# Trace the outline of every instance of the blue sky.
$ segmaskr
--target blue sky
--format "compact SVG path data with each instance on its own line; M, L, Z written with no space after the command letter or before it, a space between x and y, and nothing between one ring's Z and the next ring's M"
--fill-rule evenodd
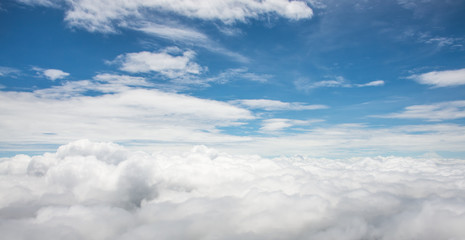
M115 142L135 149L154 150L177 150L201 144L235 153L251 153L269 156L297 154L324 157L392 155L414 156L437 154L447 157L464 157L465 135L465 2L460 0L321 1L317 0L297 1L278 0L258 1L208 1L174 0L169 2L154 0L141 1L31 0L9 0L0 2L0 150L5 157L21 153L50 151L59 145L80 139Z

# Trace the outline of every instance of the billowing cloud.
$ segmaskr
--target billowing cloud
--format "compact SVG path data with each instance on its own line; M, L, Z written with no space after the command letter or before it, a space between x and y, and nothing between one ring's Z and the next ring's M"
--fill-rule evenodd
M463 182L465 167L463 161L448 159L423 159L392 157L354 158L337 160L300 157L263 158L255 155L234 156L201 146L180 154L132 152L112 143L97 143L81 140L60 147L57 152L36 156L21 155L0 159L0 217L1 221L0 232L3 238L12 239L155 239L364 239L465 239L465 231L462 226L465 219L465 186Z
M439 121L456 119L465 118L465 101L450 101L448 102L443 102L434 104L426 105L415 105L406 107L403 112L377 116L376 117L392 118L411 119L424 119L430 121Z
M173 47L167 48L159 52L149 52L145 51L120 55L113 61L120 65L120 69L127 72L134 73L140 73L157 72L169 78L174 78L184 76L190 74L200 74L205 68L194 62L195 52L190 50L182 51L178 48Z
M409 76L408 78L413 80L421 84L430 85L434 87L452 87L456 86L465 85L465 68L463 69L454 70L438 71L434 71L422 74Z
M235 100L230 102L230 103L246 107L252 109L262 109L267 111L284 110L310 110L325 109L329 107L325 105L310 105L302 103L296 102L284 102L276 100L262 99L244 99L242 100Z

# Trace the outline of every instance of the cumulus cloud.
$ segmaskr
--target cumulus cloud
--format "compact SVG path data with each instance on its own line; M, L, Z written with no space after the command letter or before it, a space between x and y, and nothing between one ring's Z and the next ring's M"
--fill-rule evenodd
M127 72L134 73L140 73L157 72L169 78L174 78L184 76L190 74L199 74L206 69L192 61L196 53L190 50L182 51L178 48L172 46L171 48L167 48L159 52L149 52L145 51L133 53L127 53L119 56L113 61L121 65L120 69Z
M310 110L325 109L329 107L325 105L310 105L298 102L284 102L276 100L262 99L244 99L242 100L238 100L230 101L230 103L246 107L252 109L262 109L267 111L282 110Z
M456 119L465 118L465 101L451 101L447 102L443 102L434 104L426 105L415 105L406 107L404 111L400 113L394 113L385 115L375 116L378 117L391 118L414 119L424 119L430 121L439 121Z
M465 85L465 68L463 69L454 70L438 71L434 71L422 74L409 76L408 78L413 80L421 84L430 85L434 87L452 87L456 86Z
M62 79L70 75L70 74L61 70L57 69L45 69L37 67L33 67L33 71L34 69L38 74L39 76L47 78L50 80L54 81L58 79Z
M465 185L463 181L465 165L462 160L400 158L400 157L351 158L337 160L300 157L263 158L255 155L236 156L201 146L194 147L191 151L178 154L133 152L111 143L98 143L82 140L59 147L58 152L35 156L20 155L0 160L0 220L0 234L7 239L180 239L403 239L460 239L465 237L465 231L462 226L465 219Z

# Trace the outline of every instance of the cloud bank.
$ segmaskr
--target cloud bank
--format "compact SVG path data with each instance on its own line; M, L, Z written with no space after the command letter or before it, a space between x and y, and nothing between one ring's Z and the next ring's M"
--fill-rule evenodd
M338 160L322 159L312 159L298 156L269 159L254 155L244 156L234 156L201 146L194 147L191 151L179 154L132 152L116 144L91 142L86 140L80 140L60 147L57 152L36 156L19 155L11 158L0 158L0 233L4 239L222 239L433 239L465 239L463 224L465 220L465 162L461 160L400 158L396 157L354 158Z

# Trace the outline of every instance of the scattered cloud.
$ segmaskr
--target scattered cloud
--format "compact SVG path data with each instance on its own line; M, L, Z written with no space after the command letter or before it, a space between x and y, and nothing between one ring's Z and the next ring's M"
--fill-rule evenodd
M276 100L262 99L244 99L242 100L238 100L230 101L230 103L241 106L251 109L262 109L267 111L286 110L309 110L326 109L329 107L325 105L310 105L302 103L296 102L284 102Z
M144 51L140 52L121 54L112 62L120 65L120 70L132 73L142 73L157 72L168 78L176 78L191 74L197 75L206 70L207 69L194 62L195 52L190 50L182 51L180 48L173 47L163 49L159 52L152 52Z
M394 113L385 115L375 116L378 117L389 118L412 119L424 119L428 121L438 121L451 120L456 119L465 118L465 101L450 101L448 102L443 102L434 104L426 105L415 105L406 107L404 111L400 113Z
M36 71L39 75L39 76L47 78L50 80L54 81L58 79L62 79L68 77L70 74L61 70L57 69L45 69L37 67L33 67L33 70Z
M0 210L2 221L0 228L3 237L10 239L134 239L211 239L220 236L224 239L298 239L303 237L314 239L399 239L406 238L437 239L460 239L465 237L463 226L465 209L464 162L451 159L422 159L395 157L347 158L338 160L302 157L263 158L255 155L232 155L202 146L194 147L191 151L175 154L163 152L157 153L133 152L113 143L99 143L82 140L59 147L55 153L34 156L20 155L0 160Z
M312 89L325 87L328 88L333 87L331 88L338 87L348 88L357 87L366 87L381 86L385 84L386 83L382 80L378 80L362 84L355 84L351 83L341 76L337 76L333 78L335 79L330 80L316 81L310 81L309 79L305 78L300 78L294 81L294 84L297 89L307 91Z
M434 87L452 87L456 86L465 85L465 68L456 70L434 71L421 74L417 74L409 76L408 79L411 79L421 84L430 85Z

